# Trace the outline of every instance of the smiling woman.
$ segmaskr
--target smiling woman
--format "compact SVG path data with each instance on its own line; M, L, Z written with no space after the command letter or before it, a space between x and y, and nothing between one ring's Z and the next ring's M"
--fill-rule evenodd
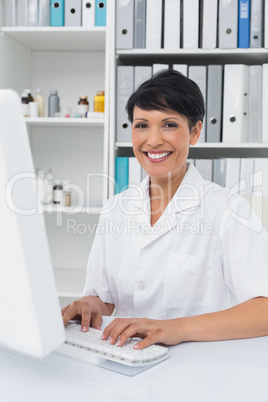
M229 194L228 190L204 179L193 165L186 162L190 146L198 141L204 115L204 103L200 90L195 83L176 71L171 70L161 72L142 84L130 98L127 105L128 116L132 124L133 151L138 161L148 174L141 184L111 198L102 211L93 246L89 257L87 276L83 298L62 309L64 324L74 317L81 316L82 331L87 331L90 325L98 329L102 321L102 315L110 315L115 307L119 317L105 328L102 339L110 338L110 343L121 345L130 337L139 335L143 340L136 345L137 350L158 342L171 345L185 341L203 341L244 338L268 335L268 236L247 202L236 194ZM110 229L113 224L121 228L119 237ZM104 233L102 227L109 228Z

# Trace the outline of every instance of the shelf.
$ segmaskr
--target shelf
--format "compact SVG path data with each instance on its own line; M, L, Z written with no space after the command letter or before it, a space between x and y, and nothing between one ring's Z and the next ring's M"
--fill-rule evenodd
M104 118L48 118L25 118L25 121L28 127L66 127L64 128L73 127L103 127L104 125Z
M80 213L85 213L91 215L99 215L101 211L102 207L100 206L92 207L79 205L75 207L65 207L61 205L58 206L53 204L50 204L46 205L42 205L41 208L45 214L64 213L70 215Z
M22 45L32 50L45 51L52 51L56 50L63 51L83 51L87 50L96 51L104 51L105 47L106 27L97 27L91 30L89 30L83 27L2 27L1 32L9 36Z
M231 63L247 64L266 63L268 54L268 48L231 49L220 49L178 49L174 50L162 49L155 50L147 49L116 50L116 55L126 62L131 61L134 59L140 62L144 65L144 62L165 63L170 63L203 64L201 63L207 64L213 62L224 64Z
M190 149L198 149L196 148L205 149L211 148L224 149L268 149L268 143L200 143L193 146L190 146ZM116 142L115 144L117 148L132 148L132 143L130 142Z

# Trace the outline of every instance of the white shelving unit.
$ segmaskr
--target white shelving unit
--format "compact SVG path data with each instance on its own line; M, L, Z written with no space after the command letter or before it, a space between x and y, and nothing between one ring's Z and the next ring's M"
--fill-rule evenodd
M108 112L103 117L81 118L25 118L34 161L35 168L51 168L55 178L70 181L75 191L74 201L80 200L78 205L75 209L62 206L48 205L43 208L48 237L58 290L62 306L81 296L83 291L87 262L101 208L107 198L108 154ZM47 100L51 89L58 89L61 107L71 107L73 112L77 113L77 103L81 94L88 95L91 113L93 109L93 99L98 90L104 90L106 97L105 109L108 111L109 87L109 58L107 43L106 27L98 27L89 30L82 27L4 27L4 10L5 0L0 0L0 88L12 88L20 94L25 88L31 88L33 96L36 88L41 88L45 101L45 116L47 116Z

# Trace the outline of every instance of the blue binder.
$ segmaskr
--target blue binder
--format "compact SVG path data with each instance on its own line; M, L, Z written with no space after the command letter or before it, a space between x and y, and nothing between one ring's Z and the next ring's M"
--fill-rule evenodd
M238 48L249 48L250 44L250 0L239 0L238 8Z
M97 0L95 0L95 26L106 26L106 9L107 7L106 0L101 1Z
M51 0L50 15L50 22L51 26L64 26L64 0L59 0L57 1Z
M116 182L115 187L115 194L117 194L127 189L128 187L128 183L129 165L129 161L128 157L116 157L115 162L115 178Z

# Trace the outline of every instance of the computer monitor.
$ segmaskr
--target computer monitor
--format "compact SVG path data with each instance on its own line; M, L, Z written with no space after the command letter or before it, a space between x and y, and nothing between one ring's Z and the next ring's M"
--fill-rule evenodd
M34 168L26 125L21 110L20 98L14 90L0 90L0 242L0 316L1 320L0 339L0 346L36 357L43 357L64 342L64 329L56 287L43 215L38 209L37 189Z

